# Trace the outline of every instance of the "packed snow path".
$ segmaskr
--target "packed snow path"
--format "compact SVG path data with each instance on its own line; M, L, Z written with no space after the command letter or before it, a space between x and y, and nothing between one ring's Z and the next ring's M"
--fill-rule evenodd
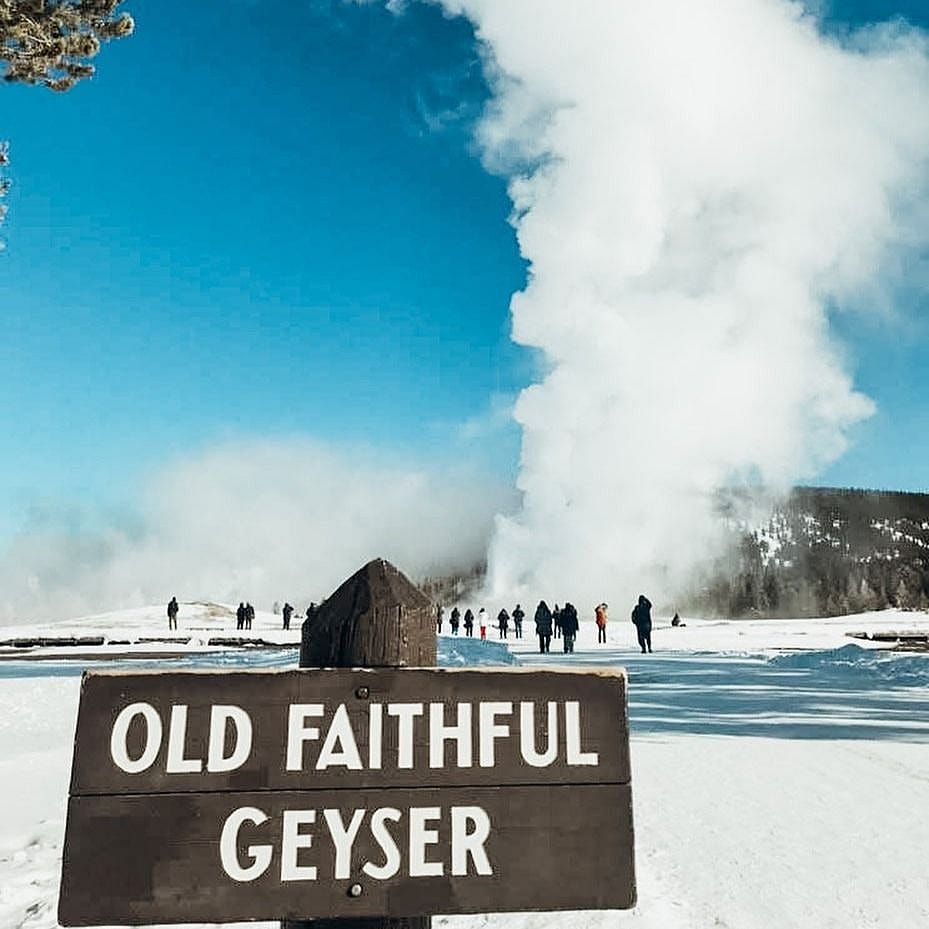
M629 624L611 625L608 645L598 647L591 624L584 625L575 655L564 656L556 639L550 656L537 655L535 638L507 642L523 664L624 665L630 673L633 777L639 905L629 912L436 917L433 925L447 929L613 929L624 926L646 929L769 929L775 925L800 929L921 929L929 924L929 818L929 656L894 655L847 645L842 626L831 620L768 624L711 624L655 634L655 655L640 656ZM55 926L61 843L79 679L73 665L0 664L0 926L45 929ZM506 657L495 643L441 643L446 664L497 662ZM217 655L211 661L235 666L293 661L292 655ZM784 652L799 638L817 650ZM552 880L570 880L571 861Z

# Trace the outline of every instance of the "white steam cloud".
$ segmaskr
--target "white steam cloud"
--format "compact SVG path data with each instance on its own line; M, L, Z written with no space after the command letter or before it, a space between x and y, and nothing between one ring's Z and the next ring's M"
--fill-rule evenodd
M627 603L641 590L664 602L718 544L713 502L716 489L742 481L780 487L811 476L844 451L850 427L871 413L873 404L856 391L828 325L837 306L888 306L902 270L929 240L929 51L925 35L899 24L829 39L797 2L768 0L435 0L447 13L468 16L481 43L493 95L478 135L487 166L510 177L514 227L530 269L528 285L512 302L514 340L541 350L547 363L545 378L522 392L512 414L524 430L516 511L509 491L475 474L417 470L301 440L224 446L167 467L131 520L69 531L54 523L25 532L0 559L1 620L22 622L179 598L270 601L319 599L370 557L383 555L413 575L443 572L482 558L491 534L489 583L494 596ZM493 419L465 425L463 435L479 434Z
M0 558L1 623L26 623L162 602L174 594L181 600L203 599L234 603L247 599L265 609L286 598L299 606L327 596L343 580L373 557L386 557L414 577L439 574L483 560L495 511L512 503L510 490L477 473L447 469L422 470L388 462L370 452L340 450L307 439L227 444L175 462L155 477L139 510L122 519L83 519L72 512L27 529Z
M827 317L836 305L882 303L892 295L894 270L926 243L929 226L929 59L925 35L899 24L829 39L800 4L780 0L439 0L447 12L469 17L483 46L493 95L478 135L489 168L508 174L519 245L531 265L527 288L512 299L513 338L543 351L550 371L520 395L514 413L523 430L519 513L498 519L489 560L494 593L629 602L642 588L664 600L714 546L713 492L741 480L777 487L814 475L846 449L848 429L873 411L872 402L854 390Z

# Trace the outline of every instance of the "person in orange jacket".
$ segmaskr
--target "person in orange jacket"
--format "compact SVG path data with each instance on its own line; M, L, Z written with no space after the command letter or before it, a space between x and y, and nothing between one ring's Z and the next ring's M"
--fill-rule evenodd
M598 643L606 644L607 607L607 603L600 603L595 609L595 619L598 630Z

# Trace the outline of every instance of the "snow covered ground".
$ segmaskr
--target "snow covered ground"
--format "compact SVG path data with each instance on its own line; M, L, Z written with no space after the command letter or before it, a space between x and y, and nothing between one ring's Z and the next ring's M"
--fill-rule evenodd
M666 620L656 623L653 655L639 655L631 623L612 621L607 645L597 645L593 622L584 621L575 655L537 653L534 637L506 643L523 664L624 665L629 672L639 905L630 912L437 917L433 924L448 929L573 929L629 926L644 929L769 929L774 926L801 929L915 929L929 925L929 816L929 655L891 652L873 642L849 639L846 632L929 631L929 616L888 612L840 619L736 622L686 621L686 628L671 629ZM0 927L54 927L64 814L82 662L0 660ZM57 624L41 633L58 635L93 629L115 639L168 632L159 607ZM293 666L294 650L209 650L180 646L182 666ZM455 642L443 635L439 653L444 664L499 663L510 659L497 642ZM182 604L179 634L235 634L234 619ZM260 613L250 635L267 639L280 627L280 617ZM131 664L151 662L132 645ZM570 861L552 879L570 879Z
M250 630L236 630L236 605L196 602L179 604L177 630L169 630L165 605L151 606L41 624L0 626L0 642L41 637L104 638L101 646L79 645L81 654L96 654L103 658L120 657L125 654L143 656L170 651L182 654L205 653L222 650L222 646L210 646L210 640L215 638L256 639L288 645L299 644L302 614L296 613L292 618L290 630L283 630L282 616L258 610ZM68 656L73 654L73 648L45 648L36 656L45 660L53 656ZM0 645L0 659L14 647ZM165 641L169 639L187 640L186 643Z

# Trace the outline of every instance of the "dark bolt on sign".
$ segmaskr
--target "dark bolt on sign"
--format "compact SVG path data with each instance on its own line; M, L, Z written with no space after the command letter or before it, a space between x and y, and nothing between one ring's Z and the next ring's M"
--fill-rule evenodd
M623 672L394 670L247 672L87 673L82 683L63 858L59 921L66 926L357 916L399 916L528 910L630 908L635 900L632 821L625 678Z

